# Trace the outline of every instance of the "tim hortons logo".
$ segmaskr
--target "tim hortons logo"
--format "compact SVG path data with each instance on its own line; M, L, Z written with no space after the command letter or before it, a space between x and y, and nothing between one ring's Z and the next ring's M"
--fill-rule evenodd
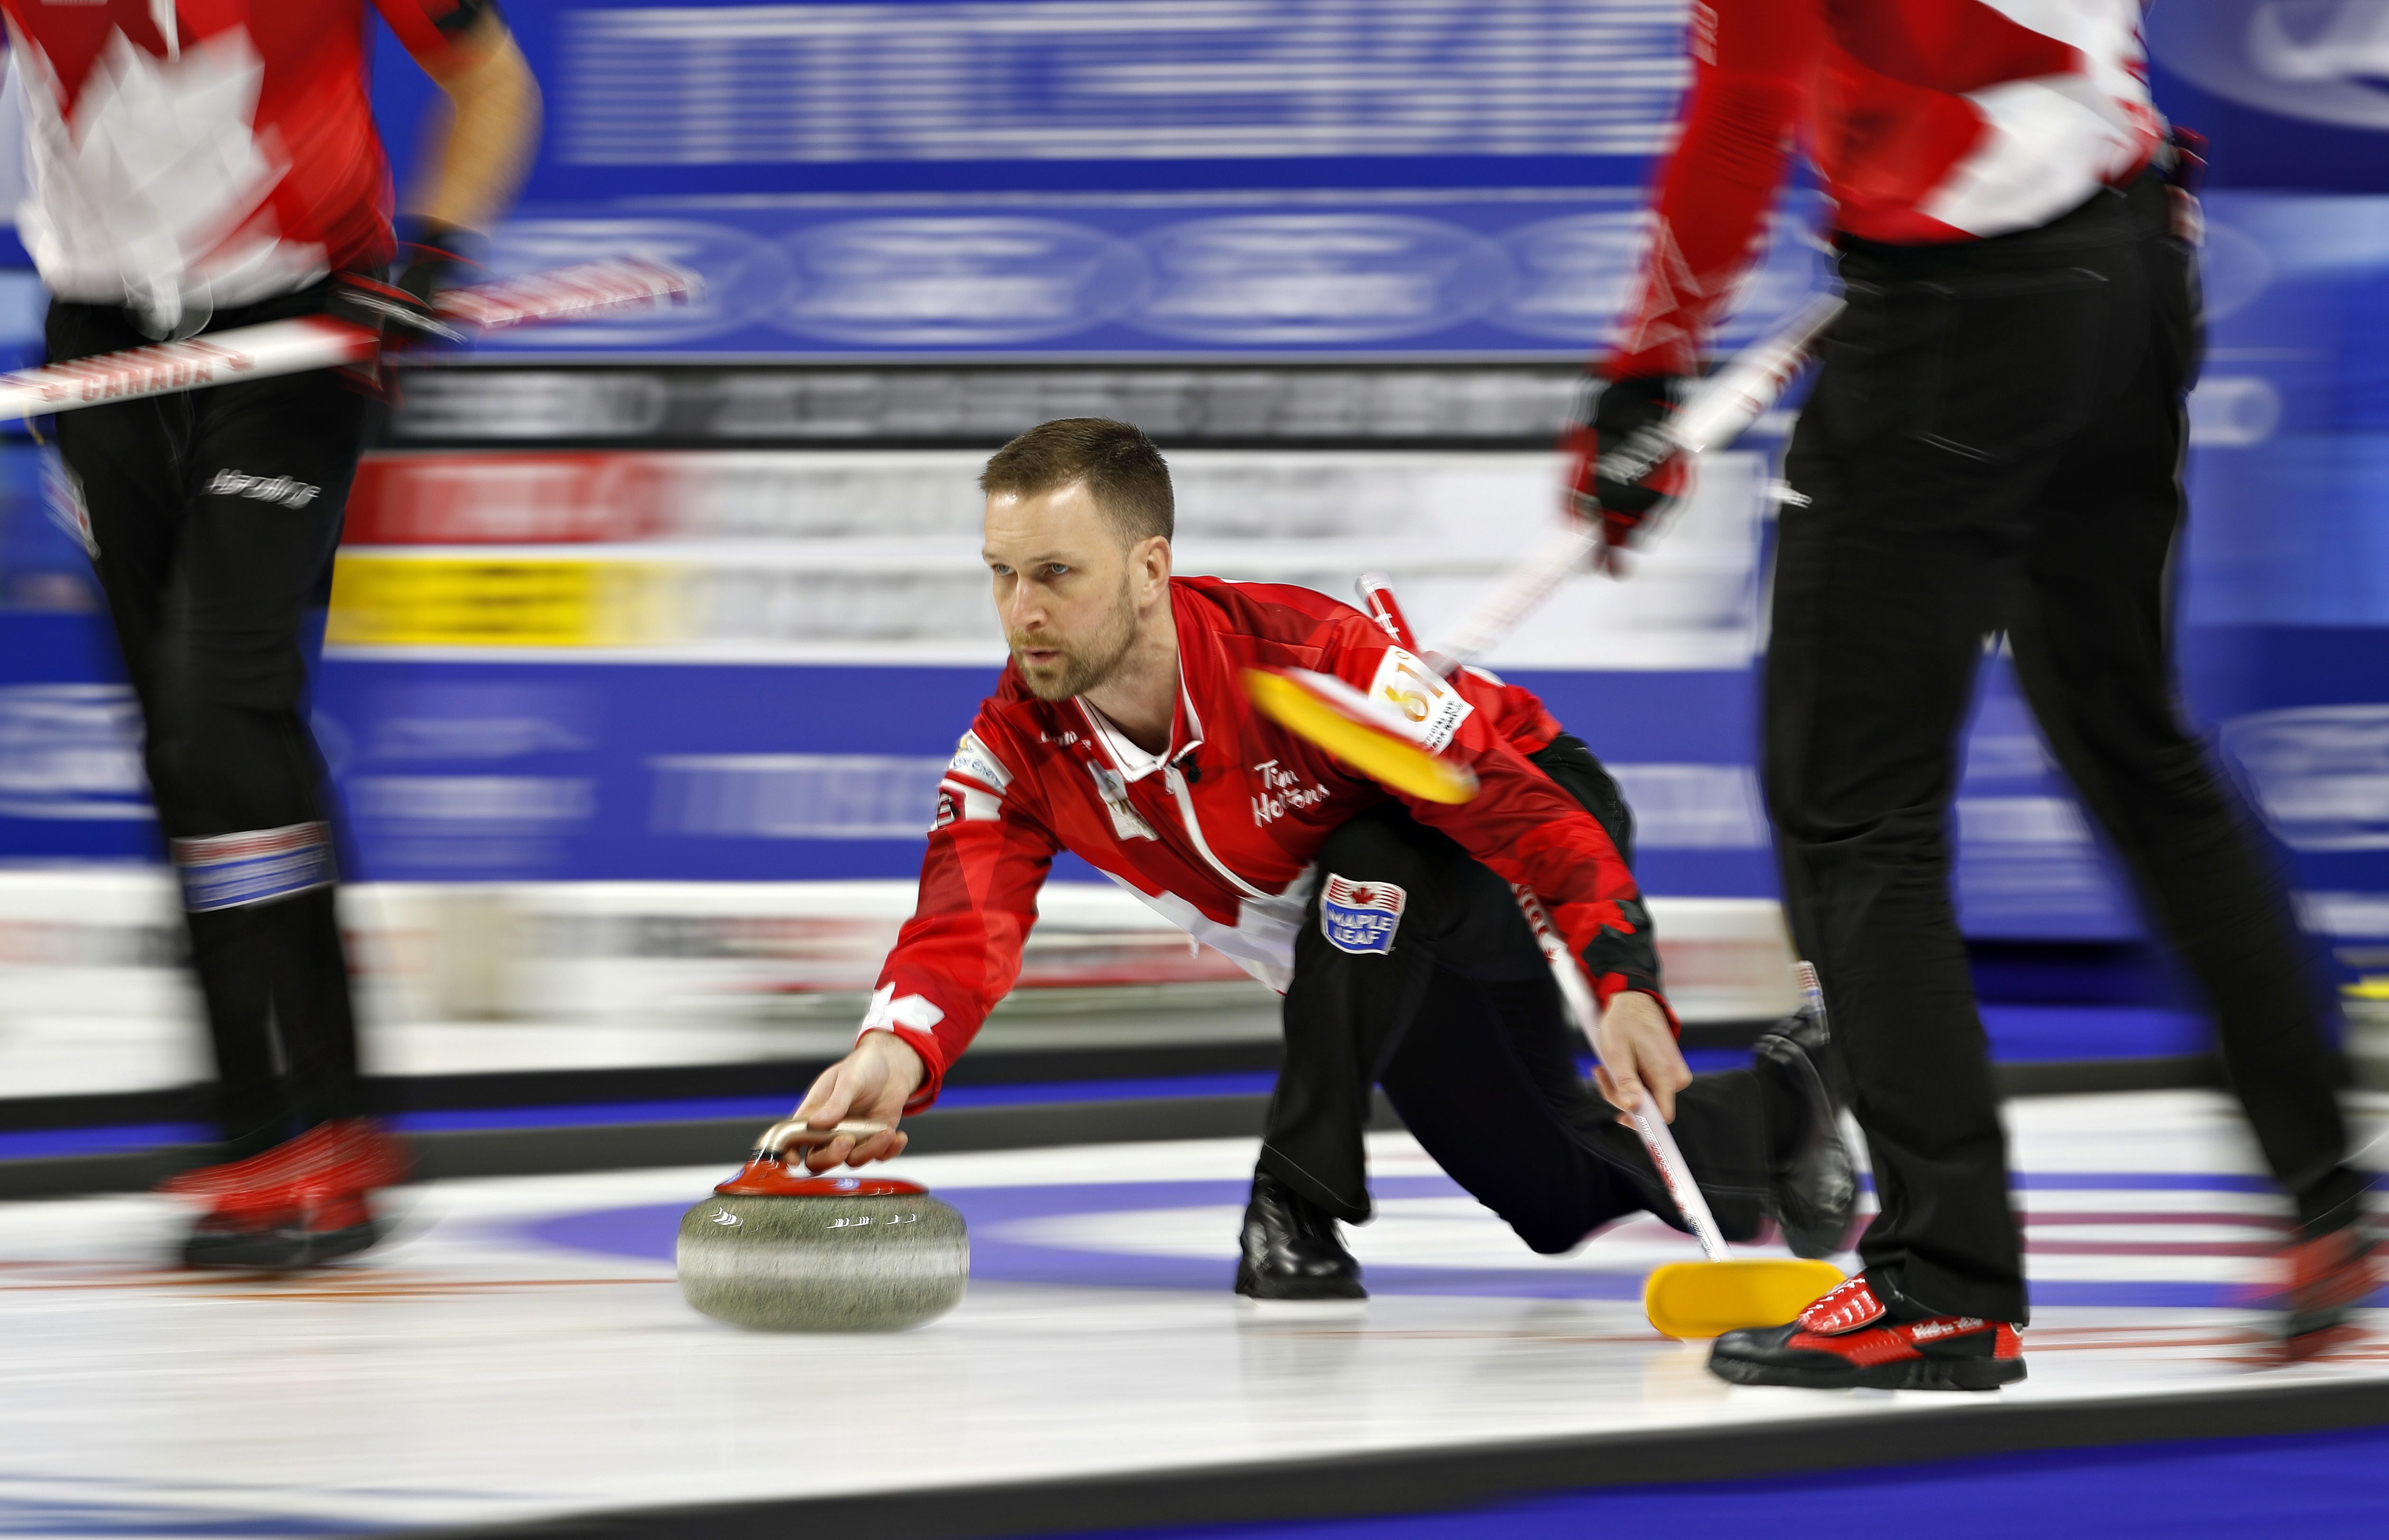
M1265 826L1291 810L1307 809L1325 801L1331 793L1322 785L1301 786L1299 778L1284 769L1274 759L1255 765L1252 769L1263 790L1250 800L1256 827Z

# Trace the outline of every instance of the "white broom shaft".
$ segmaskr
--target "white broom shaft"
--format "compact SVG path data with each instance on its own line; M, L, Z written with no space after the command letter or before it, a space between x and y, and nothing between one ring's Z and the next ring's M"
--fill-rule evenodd
M1677 437L1683 451L1697 453L1724 445L1746 430L1773 405L1807 361L1818 338L1846 305L1839 295L1818 296L1766 340L1741 354L1693 395L1677 417Z
M1697 454L1731 443L1769 409L1806 362L1814 342L1846 305L1842 297L1825 294L1811 300L1784 325L1742 353L1694 390L1680 410L1645 428L1601 462L1601 475L1615 481L1636 482L1673 453Z
M1667 1125L1652 1112L1639 1106L1629 1114L1670 1195L1710 1261L1729 1261L1732 1255L1696 1183L1693 1179Z
M375 354L380 344L378 333L361 325L316 314L108 353L69 363L0 375L0 421L251 379L301 373L360 362ZM694 279L658 263L623 258L462 289L443 298L440 311L490 330L540 322L578 319L627 307L670 302L693 293Z
M1672 1200L1710 1261L1729 1261L1732 1255L1666 1123L1647 1104L1629 1110L1628 1114ZM1583 974L1538 897L1529 890L1514 885L1513 892L1554 975L1568 1008L1588 1042L1598 1051L1596 1002Z
M1439 652L1455 668L1466 665L1506 638L1526 616L1540 606L1565 579L1580 570L1601 540L1597 527L1576 521L1552 533L1526 562L1519 565L1461 626Z
M1804 363L1817 338L1845 305L1839 295L1815 298L1779 331L1749 349L1696 390L1681 410L1632 439L1602 462L1602 474L1620 481L1637 481L1668 455L1680 452L1696 453L1730 443L1768 410ZM1598 528L1574 519L1512 572L1461 625L1439 653L1455 668L1472 662L1505 638L1568 578L1580 570L1601 541Z
M483 333L528 324L569 322L635 307L684 302L696 297L700 286L694 274L664 263L635 258L614 258L455 288L440 295L437 309L441 315L466 322Z

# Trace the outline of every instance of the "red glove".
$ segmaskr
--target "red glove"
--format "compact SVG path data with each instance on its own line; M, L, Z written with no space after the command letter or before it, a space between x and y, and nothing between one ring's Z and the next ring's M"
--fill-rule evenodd
M1620 571L1619 554L1630 546L1643 525L1666 514L1690 490L1690 459L1680 453L1669 455L1644 476L1629 483L1616 481L1599 474L1601 456L1624 447L1639 430L1658 422L1676 409L1677 375L1648 375L1601 384L1595 375L1588 375L1574 421L1564 435L1561 449L1569 455L1567 506L1575 517L1600 523L1603 541L1598 560L1605 571Z

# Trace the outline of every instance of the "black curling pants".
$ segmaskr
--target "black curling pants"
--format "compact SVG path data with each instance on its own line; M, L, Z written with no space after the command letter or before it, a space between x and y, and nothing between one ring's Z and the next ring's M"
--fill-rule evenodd
M219 1115L231 1154L253 1153L313 1123L360 1111L355 1036L343 949L334 912L320 758L300 708L305 681L300 630L307 610L322 604L363 437L364 401L327 372L276 377L83 409L57 417L59 448L87 517L96 568L146 727L145 758L156 808L184 886L194 964L202 989L219 1075ZM47 318L48 356L56 363L147 343L117 307L57 301ZM304 296L217 315L211 332L314 309Z
M1579 1035L1506 882L1451 841L1390 804L1351 820L1320 849L1321 872L1357 884L1400 887L1404 905L1385 952L1348 952L1329 940L1315 895L1296 944L1296 974L1283 1004L1287 1055L1269 1111L1261 1165L1344 1221L1361 1223L1371 1215L1362 1142L1373 1086L1380 1085L1412 1133L1450 1176L1505 1220L1536 1253L1566 1253L1603 1223L1642 1210L1684 1228L1640 1141L1577 1071ZM1761 1089L1750 1070L1701 1076L1678 1096L1673 1133L1728 1239L1750 1239L1764 1219L1767 1167ZM1536 757L1566 789L1591 805L1606 786L1610 813L1623 819L1614 788L1581 745L1565 736Z
M1765 696L1766 776L1792 928L1801 953L1818 963L1883 1204L1861 1255L1933 1309L2021 1322L2027 1309L1993 1084L1949 892L1948 810L1958 775L1958 739L1987 636L2006 631L2022 684L2058 762L2131 872L2147 911L2195 975L2218 1023L2224 1061L2272 1168L2310 1222L2361 1192L2345 1167L2329 999L2311 974L2281 887L2236 805L2175 708L2169 631L2169 564L2185 511L2178 474L2200 345L2193 255L2166 231L2166 190L2153 177L2032 232L1945 247L1895 248L1846 242L1840 261L1848 296L1789 451L1786 477L1799 497L1781 521Z

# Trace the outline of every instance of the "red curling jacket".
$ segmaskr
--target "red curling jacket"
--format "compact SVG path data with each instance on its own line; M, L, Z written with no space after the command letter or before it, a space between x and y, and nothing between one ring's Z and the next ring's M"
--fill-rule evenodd
M1053 704L1031 696L1010 664L945 771L914 910L883 968L862 1030L890 1029L920 1053L928 1072L908 1112L933 1102L945 1074L1016 978L1040 890L1057 849L1074 851L1172 921L1282 991L1292 976L1293 943L1317 877L1313 857L1330 834L1352 816L1394 797L1506 879L1532 886L1576 953L1609 958L1621 937L1647 944L1647 922L1633 877L1600 824L1527 757L1562 731L1533 694L1476 671L1446 683L1357 610L1304 588L1195 578L1171 579L1182 685L1170 743L1162 756L1145 756L1080 698ZM1374 695L1405 696L1427 743L1475 770L1482 790L1461 807L1416 802L1360 775L1252 708L1240 682L1246 667L1296 667L1333 674ZM1630 962L1592 979L1603 1002L1623 989L1660 995L1656 978Z
M390 178L369 97L367 8L356 0L0 0L22 87L31 179L19 233L47 287L68 300L140 305L163 336L193 296L224 310L297 291L337 270L378 267L392 256ZM485 0L372 0L400 41L415 59L436 68L491 8Z
M1892 245L1949 243L2038 227L2084 203L2103 185L2123 185L2151 161L2165 130L2150 98L2140 24L2144 0L1703 0L1693 6L1690 45L1694 69L1678 144L1654 192L1654 232L1638 293L1603 374L1611 379L1697 373L1700 349L1767 238L1765 221L1796 131L1823 180L1838 233Z

